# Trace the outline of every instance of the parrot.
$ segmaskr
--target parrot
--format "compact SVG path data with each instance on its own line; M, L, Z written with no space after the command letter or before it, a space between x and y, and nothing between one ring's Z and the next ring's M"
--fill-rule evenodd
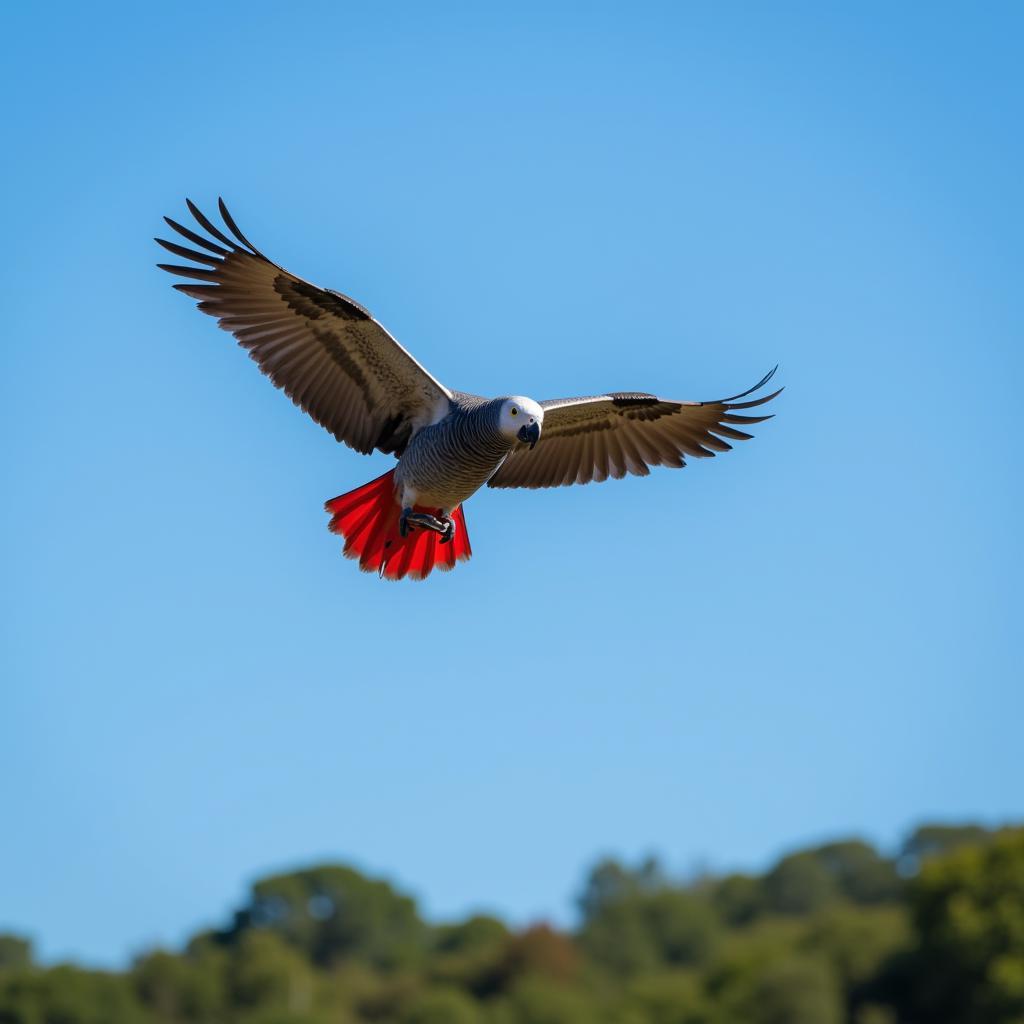
M344 538L343 554L385 580L424 579L434 570L450 570L473 555L462 506L479 488L545 488L649 474L652 466L683 468L687 457L705 458L731 449L729 442L752 438L743 428L773 418L746 412L773 400L783 389L751 398L771 381L777 366L750 389L728 398L704 402L668 400L649 393L628 391L542 401L521 395L487 398L446 387L406 350L363 306L343 293L312 284L271 261L242 234L222 198L217 203L227 234L186 198L198 231L164 216L166 224L193 247L156 237L163 249L193 265L157 263L158 268L188 280L174 285L234 336L272 383L340 442L363 455L378 451L396 457L395 467L369 483L325 502L331 532Z

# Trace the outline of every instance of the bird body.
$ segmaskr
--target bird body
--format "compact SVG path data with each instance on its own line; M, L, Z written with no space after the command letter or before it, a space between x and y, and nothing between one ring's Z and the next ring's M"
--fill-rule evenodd
M344 553L385 578L425 578L434 568L449 569L472 555L461 505L482 486L539 488L648 474L650 465L682 467L686 456L707 457L732 448L728 441L749 439L751 435L737 428L770 418L739 413L774 399L778 392L739 402L766 384L774 370L743 394L712 402L677 402L638 392L612 392L603 395L538 402L522 395L490 399L446 388L407 352L363 307L343 294L311 284L270 261L243 236L221 199L218 206L231 238L217 227L189 200L185 201L205 236L166 217L168 226L199 249L157 238L166 250L201 266L159 264L162 269L190 280L176 286L236 337L275 385L340 441L364 454L376 449L397 456L397 466L379 478L326 503L332 531L346 537Z
M459 396L453 403L451 411L439 421L421 429L412 437L396 468L396 485L402 489L401 503L405 506L424 504L447 510L458 506L491 479L518 443L516 435L502 431L502 407L511 400L520 409L530 403L528 399L518 398L484 401L471 396ZM537 405L537 415L543 415Z

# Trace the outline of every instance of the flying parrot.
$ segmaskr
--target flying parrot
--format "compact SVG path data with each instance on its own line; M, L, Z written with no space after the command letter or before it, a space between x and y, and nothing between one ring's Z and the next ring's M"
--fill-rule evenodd
M782 390L743 401L770 381L775 369L744 393L711 402L679 402L635 391L539 402L517 395L490 399L448 388L437 380L360 304L339 292L311 284L269 260L239 230L222 199L218 208L231 238L207 218L190 199L185 202L204 235L165 216L166 224L196 248L157 238L163 249L200 266L157 264L161 269L190 280L173 286L192 298L246 349L265 375L336 439L361 453L393 453L398 461L392 470L363 486L326 502L330 531L345 537L344 555L359 561L360 568L391 580L427 577L433 569L449 570L472 555L462 506L481 486L543 488L649 474L649 466L683 467L685 457L708 457L752 436L739 428L771 418L738 412L766 404Z

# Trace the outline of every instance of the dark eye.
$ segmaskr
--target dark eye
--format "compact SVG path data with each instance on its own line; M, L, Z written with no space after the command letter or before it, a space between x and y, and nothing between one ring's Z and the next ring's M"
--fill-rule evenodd
M514 407L512 407L510 411L510 415L514 417L518 415L518 410Z

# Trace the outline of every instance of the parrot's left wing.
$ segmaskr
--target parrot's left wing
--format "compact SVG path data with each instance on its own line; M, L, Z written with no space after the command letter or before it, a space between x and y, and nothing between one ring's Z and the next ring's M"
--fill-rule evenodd
M269 260L245 238L221 200L218 207L232 238L220 230L189 199L185 202L205 236L166 217L167 225L198 249L160 238L155 240L169 252L199 265L158 264L164 270L190 280L173 287L199 301L199 309L217 318L220 326L234 335L273 383L340 441L365 454L375 449L400 454L415 432L449 413L454 394L430 374L366 309L344 294L309 283Z
M542 401L544 412L542 435L533 450L524 445L516 448L489 482L489 486L539 488L620 478L628 474L647 476L651 466L660 465L679 468L685 465L685 456L707 457L732 448L726 440L746 440L752 436L734 426L756 424L772 417L740 415L735 411L759 407L777 396L782 389L749 401L740 401L763 387L775 373L774 369L757 384L741 394L710 402L677 402L642 393L611 393L599 396Z

